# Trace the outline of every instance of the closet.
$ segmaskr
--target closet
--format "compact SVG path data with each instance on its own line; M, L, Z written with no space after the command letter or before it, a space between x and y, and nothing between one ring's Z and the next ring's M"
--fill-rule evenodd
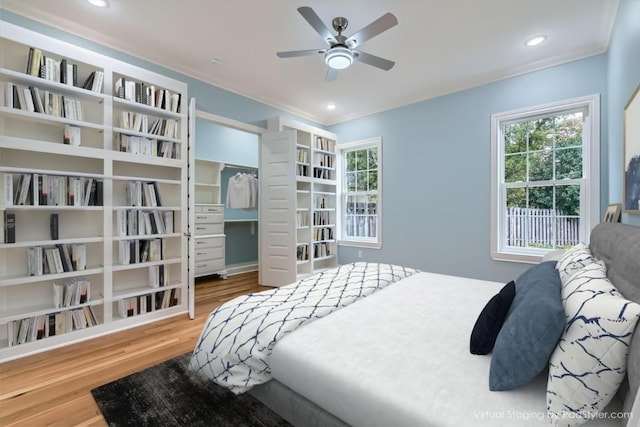
M260 135L266 129L201 111L196 111L194 158L196 167L196 181L194 185L194 195L195 247L195 265L196 277L200 277L215 274L225 277L229 274L258 270L258 228L257 191L252 193L251 188L257 189L257 181L259 177L258 163ZM233 188L239 189L246 198L239 200ZM215 227L205 226L202 221L215 221ZM210 216L204 217L202 210L206 208L216 212L209 212ZM197 248L211 247L215 243L216 250L205 250ZM215 230L216 234L202 234ZM233 191L228 194L230 183ZM203 243L199 243L204 239L210 239ZM231 204L227 204L229 195Z

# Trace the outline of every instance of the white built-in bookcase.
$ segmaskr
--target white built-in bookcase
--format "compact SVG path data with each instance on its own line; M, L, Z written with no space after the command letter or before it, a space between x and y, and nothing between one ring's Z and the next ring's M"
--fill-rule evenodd
M0 218L3 222L0 241L0 361L7 360L189 311L188 242L188 173L187 84L5 22L0 29L0 172ZM26 74L30 47L39 49L45 57L77 65L77 85L82 85L92 72L102 77L102 84L92 90L57 82ZM69 105L65 117L8 107L13 98L6 94L11 85L21 88L37 87L41 96L50 92L49 99L79 100ZM28 251L38 265L37 247L42 247L46 263L47 248L58 248L58 253L73 253L74 248L86 254L86 269L81 270L85 257L63 271L56 268L43 275L36 269L30 274L28 267ZM144 100L128 100L117 97L116 89L122 80L132 81L180 100L179 110L148 105ZM14 206L7 193L16 190L20 177L28 175L49 182L59 196L58 205L45 204L39 188L27 198L26 204ZM54 305L54 286L77 282L90 283L88 298L69 302L69 306L58 308ZM70 191L83 191L97 181L102 188L102 207L97 197L91 196L89 204L70 202ZM4 214L15 216L15 243L5 243ZM79 128L80 145L64 144L65 124ZM122 259L125 245L135 253L136 244L142 253L145 247L152 247L152 255ZM174 133L152 134L150 128L157 119L164 119L165 128L175 126ZM22 344L20 329L28 324L24 319L37 319L32 322L45 330L32 334L29 329ZM146 192L144 206L132 206L127 193ZM133 121L146 117L148 127L133 129L124 119L125 115ZM58 240L52 240L50 224L53 213L58 217ZM8 174L12 176L14 189L7 189ZM153 206L154 187L161 198ZM82 116L69 112L74 108L82 110ZM137 229L131 224L137 221L146 225ZM71 331L61 323L71 320ZM156 224L159 216L165 228Z
M336 195L337 183L335 150L336 134L299 122L278 117L269 121L269 132L262 134L260 161L260 283L267 286L284 286L311 274L337 266L336 222Z

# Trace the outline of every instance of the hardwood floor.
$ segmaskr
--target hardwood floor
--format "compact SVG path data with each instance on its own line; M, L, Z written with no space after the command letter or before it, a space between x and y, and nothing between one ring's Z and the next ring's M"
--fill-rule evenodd
M258 285L257 271L229 277L226 281L219 278L196 283L196 315L194 320L190 320L187 315L183 315L35 355L0 364L0 426L107 426L90 393L91 389L177 356L193 349L207 316L215 307L239 295L269 289Z

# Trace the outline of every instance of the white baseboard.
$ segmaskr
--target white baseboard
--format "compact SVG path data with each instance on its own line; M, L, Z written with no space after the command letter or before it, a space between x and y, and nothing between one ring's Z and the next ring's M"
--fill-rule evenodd
M252 262L242 263L230 265L226 265L227 274L228 276L240 274L259 270L258 269L258 264L257 260Z

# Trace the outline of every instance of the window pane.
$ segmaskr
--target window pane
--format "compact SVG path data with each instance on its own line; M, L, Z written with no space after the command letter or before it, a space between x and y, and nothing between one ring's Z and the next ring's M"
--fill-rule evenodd
M529 151L540 150L552 147L553 141L553 126L554 122L552 116L547 118L531 121L532 127L529 134Z
M529 208L534 209L553 209L553 187L549 186L550 187L532 187L528 189L529 197Z
M526 188L507 188L507 207L517 207L524 208L527 206L526 199Z
M582 146L583 113L575 113L558 116L556 118L556 147L573 147Z
M367 150L359 150L357 151L356 152L356 170L360 171L368 169L367 168Z
M367 186L368 182L367 181L367 177L368 175L366 171L364 172L357 172L357 182L356 189L359 191L366 191L368 190Z
M373 148L372 148L368 150L369 156L369 163L368 168L371 169L377 169L377 149Z
M354 172L348 172L346 175L346 179L347 191L355 191L356 189L356 173Z
M356 153L353 151L351 151L346 153L346 163L347 171L355 171L356 165Z
M362 195L360 196L348 196L347 200L346 233L348 237L367 238L375 238L377 235L377 195L371 196Z
M505 126L504 131L504 150L505 154L524 153L527 149L528 122L516 123Z
M370 170L368 174L369 191L374 191L378 189L377 174L377 170Z
M517 154L513 155L509 155L505 157L505 162L504 166L505 172L505 182L522 182L526 181L526 154Z
M581 178L583 174L582 165L582 148L569 148L563 149L556 150L556 175L557 179L570 179Z
M530 153L529 158L529 181L536 181L549 180L553 179L553 150L546 150L544 151L539 151Z
M580 185L565 185L556 187L556 206L561 215L573 215L577 216L580 215Z

